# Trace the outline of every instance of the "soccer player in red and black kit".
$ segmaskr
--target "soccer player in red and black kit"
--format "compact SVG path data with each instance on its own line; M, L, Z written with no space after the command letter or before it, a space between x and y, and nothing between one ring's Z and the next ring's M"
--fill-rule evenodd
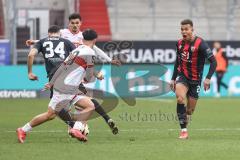
M187 124L190 117L193 113L195 109L199 95L198 95L200 91L203 71L204 67L205 59L208 59L210 63L210 67L207 75L204 81L204 91L208 90L210 87L210 80L216 68L216 61L213 55L211 50L206 42L202 38L198 37L193 34L193 22L188 19L181 21L181 29L182 39L178 40L177 45L176 51L177 53L177 57L171 82L171 87L173 91L175 91L176 96L177 100L177 113L181 129L179 139L188 139ZM185 99L187 99L187 104L185 108Z

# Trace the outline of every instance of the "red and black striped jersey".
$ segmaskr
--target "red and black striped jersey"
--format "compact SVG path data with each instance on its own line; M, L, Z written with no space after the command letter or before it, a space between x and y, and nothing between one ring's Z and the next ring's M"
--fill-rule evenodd
M186 42L181 39L177 41L176 48L177 58L176 62L177 64L178 74L180 74L180 73L185 76L188 80L193 81L201 81L202 77L205 60L206 59L210 59L213 55L211 50L206 42L201 38L196 36L192 42Z

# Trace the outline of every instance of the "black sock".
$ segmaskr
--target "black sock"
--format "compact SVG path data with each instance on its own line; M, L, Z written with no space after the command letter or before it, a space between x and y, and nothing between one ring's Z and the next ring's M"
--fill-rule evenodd
M108 121L110 118L99 103L94 99L92 99L90 100L94 103L95 109L95 111L103 117L106 122L108 122Z
M60 118L61 119L68 125L73 128L73 127L75 123L76 122L72 120L71 116L68 111L67 111L64 109L62 109L58 114L58 115Z
M187 122L186 108L185 108L184 104L177 104L177 114L179 121L179 122L181 129L186 128Z

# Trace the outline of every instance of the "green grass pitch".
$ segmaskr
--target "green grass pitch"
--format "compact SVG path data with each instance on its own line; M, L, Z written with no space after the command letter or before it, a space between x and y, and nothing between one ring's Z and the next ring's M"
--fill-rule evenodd
M72 138L68 138L66 125L58 119L46 123L41 126L35 128L28 136L24 144L18 144L15 130L27 122L34 116L47 110L48 99L0 99L0 160L11 160L15 159L22 160L42 160L46 159L51 160L82 159L96 160L103 159L109 159L113 160L121 159L142 160L165 159L191 160L214 159L222 160L231 159L231 160L240 158L240 99L234 98L216 99L212 98L207 99L201 98L189 126L189 134L190 136L188 140L180 140L177 138L179 134L179 128L178 123L175 119L176 114L175 99L137 99L137 106L131 107L127 106L124 102L120 102L117 108L110 112L111 117L116 121L119 127L120 131L116 136L112 134L102 118L99 118L89 121L90 130L89 141L86 143L82 143Z

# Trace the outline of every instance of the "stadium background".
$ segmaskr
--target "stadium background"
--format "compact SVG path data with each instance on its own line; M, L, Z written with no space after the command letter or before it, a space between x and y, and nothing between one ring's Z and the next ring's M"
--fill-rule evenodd
M72 153L73 158L79 158L79 147L82 158L99 159L123 159L127 157L134 159L239 159L239 125L240 67L240 0L108 0L0 0L0 116L0 133L1 137L0 144L0 159L32 159L41 159L46 156L51 159L66 159L69 155L65 150ZM39 76L39 81L33 82L28 79L26 62L29 49L25 44L26 39L39 39L47 36L47 30L49 26L54 24L66 28L68 23L68 15L74 12L79 12L83 20L82 30L89 27L95 29L99 34L99 41L97 45L101 48L110 41L118 44L123 41L133 42L133 47L124 51L129 55L127 61L127 65L150 65L156 63L164 64L169 70L160 79L169 82L171 77L174 62L176 57L175 52L175 44L177 39L181 38L180 31L180 20L190 17L193 21L196 34L208 41L211 48L214 41L220 41L225 49L230 63L228 70L223 80L229 85L230 92L222 88L221 92L222 98L216 98L216 79L215 74L211 80L212 85L210 91L206 93L202 91L198 109L193 124L190 128L193 140L183 144L176 139L178 132L178 125L176 121L163 120L151 121L151 119L144 120L135 118L139 111L142 115L149 115L155 112L159 112L171 115L175 113L175 105L174 94L170 92L163 96L150 99L140 99L137 103L137 108L130 108L124 103L120 101L119 106L111 114L117 121L120 127L120 135L116 138L109 133L101 120L97 119L90 121L90 137L91 141L85 146L80 146L74 141L66 138L64 125L58 121L47 124L33 132L24 150L20 149L16 141L14 130L33 116L46 110L48 102L47 95L42 95L41 89L47 81L43 60L40 55L36 57L33 72ZM110 75L106 74L105 80L99 83L94 84L96 88L115 93L110 82ZM102 71L106 73L111 67L104 63ZM55 147L54 156L45 152ZM95 150L97 147L102 152L92 153L88 148ZM189 155L185 154L184 148L193 154ZM23 156L21 152L26 152L29 156ZM112 57L114 53L105 51ZM130 119L124 116L127 112ZM204 71L206 76L207 64ZM57 142L53 140L56 135ZM111 153L105 152L111 149ZM65 148L60 148L64 144ZM28 149L32 148L34 152Z
M99 41L102 41L97 45L102 48L105 43L109 41L131 41L133 44L133 48L129 49L127 63L149 64L154 63L167 64L169 69L167 75L163 79L169 82L172 71L172 65L176 59L175 48L175 42L180 36L180 31L179 24L182 19L189 18L193 20L196 34L209 41L211 47L213 41L221 41L226 50L226 54L230 62L230 66L224 80L230 87L231 96L240 96L240 77L237 71L239 69L240 51L239 41L240 33L239 29L240 25L240 21L239 0L210 0L212 1L202 0L198 1L192 0L173 0L167 3L161 0L136 0L130 1L124 0L120 1L116 0L58 0L60 1L52 0L48 1L34 0L13 1L0 0L0 7L1 18L0 23L0 62L1 66L0 71L1 75L6 75L0 77L1 82L0 90L22 90L26 89L35 90L39 90L47 80L44 72L40 73L39 78L41 83L37 82L29 82L26 77L25 66L29 49L25 44L26 39L39 39L47 36L47 29L49 25L57 24L63 28L67 27L67 18L70 13L76 12L80 12L83 20L82 30L86 28L94 28L99 34ZM43 59L40 55L35 59L35 63L41 66L43 63ZM213 87L210 94L201 94L207 96L215 96L217 87ZM229 95L226 90L222 89L221 95L225 96ZM20 81L14 82L13 75L17 76ZM213 86L216 81L214 76L212 81ZM36 67L36 71L44 69ZM104 66L103 70L107 70ZM108 54L112 57L114 55Z

